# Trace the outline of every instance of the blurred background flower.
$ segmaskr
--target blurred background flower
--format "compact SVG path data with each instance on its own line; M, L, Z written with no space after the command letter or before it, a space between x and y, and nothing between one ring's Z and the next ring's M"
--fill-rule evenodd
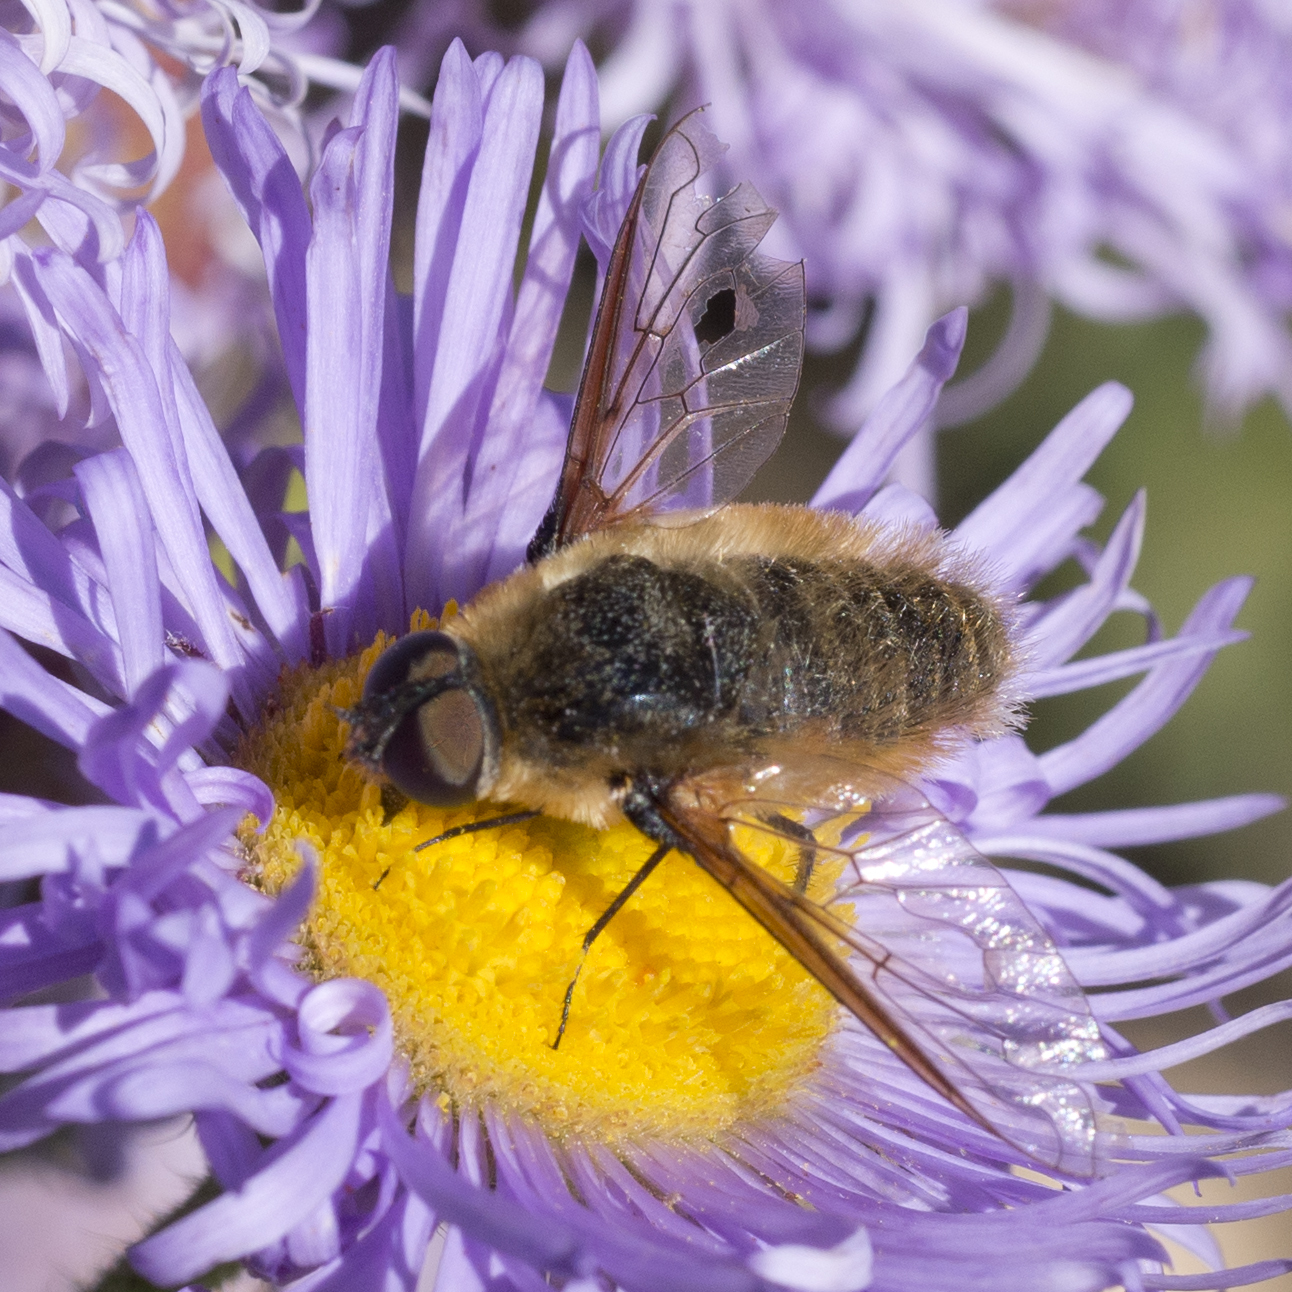
M337 9L320 11L319 0L293 11L246 3L194 0L159 4L37 0L24 6L14 0L0 8L0 77L6 93L0 116L0 403L0 472L15 480L27 455L43 441L56 440L81 448L101 447L110 434L102 401L82 383L76 365L48 365L49 382L36 373L38 347L59 347L24 286L28 250L51 243L110 277L139 207L150 207L165 232L172 280L174 337L211 391L221 428L236 447L249 416L255 419L259 443L275 437L264 414L267 401L289 402L273 336L273 321L258 251L213 165L195 108L203 77L214 68L233 63L285 143L298 174L311 174L326 116L311 115L335 90L354 91L361 69L341 57L349 36ZM425 113L429 105L410 90L403 106Z
M805 258L815 304L808 340L832 351L867 333L855 372L827 406L831 423L848 434L893 380L931 319L955 303L978 303L999 283L1013 289L1013 319L990 363L946 393L937 420L953 426L992 406L1026 376L1044 343L1051 300L1099 321L1127 321L1187 309L1206 319L1210 333L1200 362L1208 396L1219 414L1233 418L1267 391L1292 401L1292 368L1286 316L1292 297L1288 102L1292 94L1292 30L1281 8L1254 0L1226 5L1165 0L1086 4L917 0L899 5L859 0L809 0L789 6L761 0L624 4L594 0L556 0L536 7L517 40L541 56L558 57L573 32L601 36L609 48L603 67L608 125L638 112L711 103L716 130L732 143L731 172L751 178L781 211L781 247Z

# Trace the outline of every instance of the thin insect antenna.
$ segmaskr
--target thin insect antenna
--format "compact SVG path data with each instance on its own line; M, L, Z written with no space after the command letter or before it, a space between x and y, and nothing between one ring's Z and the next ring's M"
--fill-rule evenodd
M522 823L540 815L538 810L527 810L520 812L454 827L438 835L415 846L411 851L419 852L432 846L465 834ZM372 885L374 890L378 889L393 867L388 866Z
M661 844L633 876L589 930L583 941L579 963L565 993L561 1018L556 1037L551 1046L553 1050L558 1049L568 1023L574 989L589 951L595 940L664 858L671 849L671 844Z

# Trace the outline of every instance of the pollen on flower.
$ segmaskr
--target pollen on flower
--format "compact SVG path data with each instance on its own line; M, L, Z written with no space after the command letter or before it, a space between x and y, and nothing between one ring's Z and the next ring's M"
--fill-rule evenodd
M390 1002L400 1044L419 1088L443 1094L462 1109L490 1104L537 1120L550 1134L613 1140L642 1136L675 1140L704 1136L782 1105L791 1086L812 1071L837 1012L826 992L688 858L672 854L597 939L582 970L560 1049L551 1048L585 934L650 853L652 845L629 825L602 832L543 816L521 825L457 837L417 854L413 847L455 825L502 814L509 806L489 803L451 810L383 801L383 789L343 757L348 729L338 712L357 702L366 672L391 639L383 637L350 659L283 672L277 703L245 740L235 761L263 778L275 793L276 813L264 833L243 835L253 859L248 879L278 892L298 865L294 841L308 838L322 858L319 890L303 936L309 969L321 978L358 975L382 987ZM794 876L797 850L768 836L760 861L784 879Z

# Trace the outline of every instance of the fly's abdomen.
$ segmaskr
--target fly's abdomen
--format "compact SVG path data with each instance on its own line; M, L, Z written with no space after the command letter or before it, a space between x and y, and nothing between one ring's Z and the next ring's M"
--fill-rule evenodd
M975 727L996 718L998 694L1009 663L1009 640L1005 623L993 602L975 589L914 566L890 570L860 562L817 563L783 558L745 557L735 563L760 608L760 633L745 690L746 717L753 726L786 733L802 723L823 724L843 740L885 744L910 733L950 726Z
M988 597L910 562L898 569L856 561L823 561L746 555L673 563L614 553L536 597L527 612L527 627L506 653L493 652L489 664L507 742L525 760L560 768L584 764L592 757L619 769L646 769L668 774L741 759L765 737L789 736L808 725L830 738L879 746L953 725L978 730L994 725L1000 680L1008 663L1008 638L1001 618Z

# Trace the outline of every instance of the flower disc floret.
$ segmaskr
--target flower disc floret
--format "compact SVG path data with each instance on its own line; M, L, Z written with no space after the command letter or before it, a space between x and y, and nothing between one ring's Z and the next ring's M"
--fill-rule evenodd
M236 764L260 777L274 792L274 816L262 833L245 828L253 882L277 894L300 870L299 840L312 844L320 860L317 894L301 937L309 953L304 965L319 979L350 976L377 984L390 1002L400 1051L410 1063L415 1086L459 1109L490 1107L531 1118L550 1133L614 1142L627 1136L676 1141L706 1137L784 1105L791 1087L813 1070L836 1013L825 991L686 857L673 856L606 928L580 969L584 936L653 850L631 825L602 832L551 818L460 836L418 853L417 845L455 826L498 816L508 808L486 803L455 812L400 802L343 757L348 730L340 713L357 702L366 672L390 640L381 634L369 649L345 660L285 671L274 703L234 754ZM762 861L785 880L794 877L794 851L769 836ZM579 974L560 1048L553 1048L567 985ZM818 889L830 882L824 866L814 881Z

